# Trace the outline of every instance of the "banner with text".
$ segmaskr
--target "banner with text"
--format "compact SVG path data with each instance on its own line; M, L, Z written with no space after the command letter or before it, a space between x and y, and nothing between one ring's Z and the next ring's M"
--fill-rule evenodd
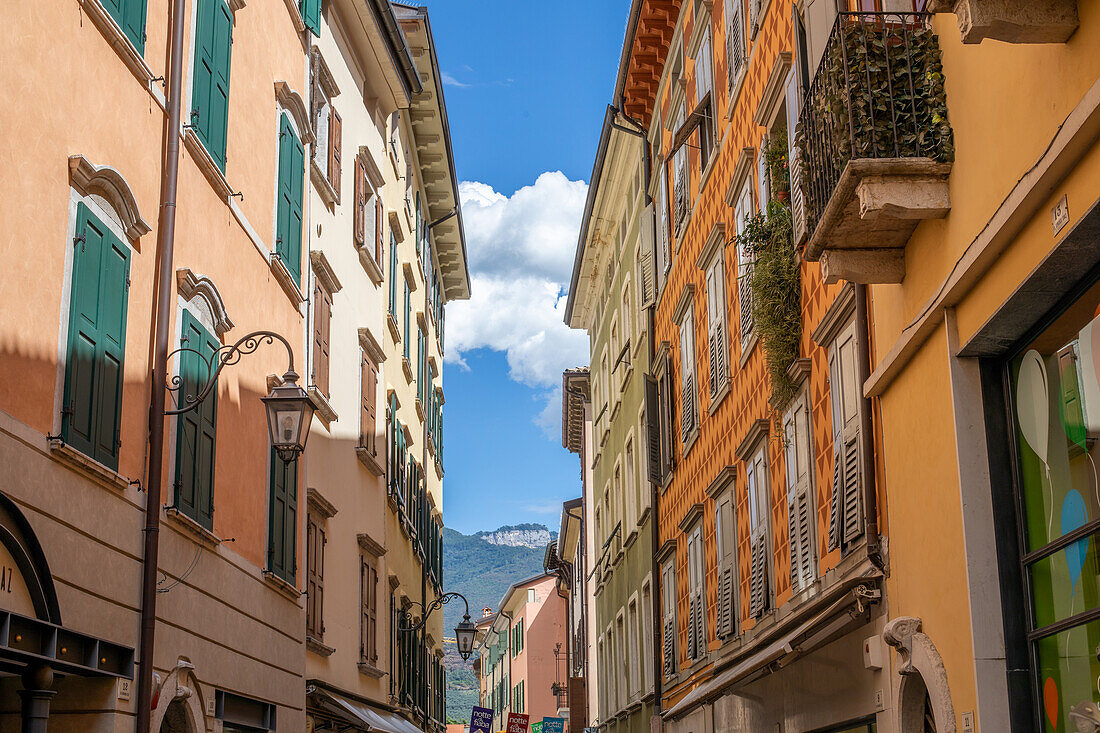
M488 708L473 706L470 721L470 729L469 733L490 733L493 721L493 710Z
M525 714L508 713L507 733L527 733L529 720L529 716Z
M542 721L541 733L565 733L565 719L560 717L544 717Z

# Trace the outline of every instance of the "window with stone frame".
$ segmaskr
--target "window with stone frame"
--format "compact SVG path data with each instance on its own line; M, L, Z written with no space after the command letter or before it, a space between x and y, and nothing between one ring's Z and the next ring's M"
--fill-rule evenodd
M680 394L681 413L680 430L681 441L686 444L690 443L698 426L698 411L694 311L693 298L688 295L689 301L679 320Z
M677 600L676 595L677 591L675 559L675 553L662 564L661 596L662 614L663 676L667 679L676 673L678 668L677 649L677 615L676 610Z
M714 508L715 514L715 541L717 570L716 605L716 624L717 636L721 639L728 639L736 636L739 626L739 607L738 558L736 514L736 499L731 482L715 498Z
M321 54L315 50L311 55L311 123L316 136L312 151L312 162L331 188L338 202L340 196L341 165L342 153L342 120L334 105L333 100L340 92L330 71Z
M725 267L725 256L724 247L718 246L710 262L706 264L704 273L706 290L709 375L709 393L712 401L729 386L728 325L726 302Z
M741 244L737 250L738 268L738 295L740 342L743 350L752 337L754 322L752 311L752 301L751 284L753 257L750 247ZM754 213L752 181L751 176L743 185L735 205L735 227L738 235L743 233L749 220Z
M773 585L771 575L770 504L767 455L767 440L761 440L745 463L749 517L750 561L750 616L755 619L759 617L770 608Z
M706 656L708 644L707 639L705 577L704 551L702 536L702 522L700 517L687 533L688 575L688 614L687 658L698 661Z
M812 436L807 394L804 390L795 399L783 417L785 474L786 478L791 585L794 592L798 592L812 584L816 578L816 515L813 483Z
M324 569L326 538L327 534L324 517L311 506L307 512L307 542L306 635L317 641L322 641L325 629L323 620L324 598Z
M716 141L717 126L714 112L715 108L713 89L713 57L712 36L708 21L708 27L704 30L703 37L695 56L695 71L696 107L692 114L698 127L698 133L700 160L700 170L706 169L716 148Z

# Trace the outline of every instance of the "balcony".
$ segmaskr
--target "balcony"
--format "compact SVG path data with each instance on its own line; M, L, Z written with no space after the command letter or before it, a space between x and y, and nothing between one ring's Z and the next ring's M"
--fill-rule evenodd
M918 223L925 219L944 218L950 208L947 179L954 157L953 133L948 120L938 40L929 25L930 15L923 13L840 13L837 18L800 115L797 140L801 162L800 183L809 237L804 257L821 263L826 282L899 283L905 277L904 249Z

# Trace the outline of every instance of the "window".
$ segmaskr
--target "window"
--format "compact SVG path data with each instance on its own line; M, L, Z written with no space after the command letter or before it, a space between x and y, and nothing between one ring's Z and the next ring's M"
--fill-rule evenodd
M840 548L846 552L862 535L862 512L861 441L860 426L861 408L860 381L857 363L855 325L853 321L845 327L830 348L829 359L833 438L834 468L830 511L829 550Z
M390 246L389 269L388 275L389 284L388 314L396 324L397 305L398 263L397 241L393 230L391 227L390 238Z
M663 671L666 678L676 673L677 669L676 648L677 624L676 615L676 587L675 556L663 563L662 570L661 597L663 613L662 627L663 631L663 657L664 667Z
M306 26L314 36L320 36L321 18L321 0L299 0L299 11Z
M681 398L681 439L686 445L697 427L695 361L695 335L694 330L693 307L689 305L684 314L680 323L679 331L681 380L680 384Z
M626 531L626 524L623 510L622 493L622 465L619 463L615 465L613 472L612 493L612 507L615 514L614 518L619 523L621 527L618 541L613 544L616 550L621 548L621 537Z
M268 547L268 572L289 583L294 584L296 576L296 544L297 532L296 528L298 475L296 461L288 463L282 460L273 448L271 454L271 494L269 511Z
M278 193L276 231L276 254L297 285L301 285L303 202L304 150L287 114L283 112L280 124Z
M370 356L364 351L361 356L361 405L359 446L367 451L370 456L378 458L376 430L377 391L378 381L378 366Z
M324 556L327 539L323 521L314 511L307 511L307 578L306 635L319 641L323 639L324 629L323 617L324 571Z
M745 65L743 0L725 0L726 55L728 83L731 94L736 87L744 71Z
M333 297L320 278L316 278L313 295L314 299L313 317L313 360L312 383L322 394L328 397L330 384L329 376L330 368L330 337Z
M623 287L622 302L620 311L623 345L623 349L628 351L623 354L621 367L623 371L623 387L625 387L627 373L631 367L632 357L630 351L633 334L631 322L631 315L633 311L633 303L631 282L628 278Z
M520 618L513 627L511 635L511 648L512 656L516 657L523 651L524 645L524 619Z
M611 403L617 406L621 400L622 378L625 369L620 358L620 337L617 314L612 317L610 327L609 338L609 342L611 357L614 361L611 368L613 379L609 386L611 387Z
M768 532L770 503L768 495L767 465L765 455L766 443L759 447L754 455L746 463L746 474L748 498L750 543L750 615L754 618L758 618L769 608L771 591L769 567L770 565Z
M102 0L102 4L121 29L126 37L137 50L139 54L144 54L147 0Z
M656 377L646 377L645 409L646 413L647 456L647 470L650 481L663 484L673 469L672 386L671 361L664 347L655 360L655 369Z
M709 390L712 401L728 386L729 378L727 335L728 331L726 309L724 252L721 246L705 273L706 286L709 368Z
M695 661L705 656L707 649L705 606L706 599L702 534L702 522L700 521L689 531L687 544L689 585L688 656Z
M652 642L653 629L652 618L652 594L650 582L648 578L642 589L641 612L642 625L640 631L640 646L643 657L641 668L642 672L641 685L641 691L643 695L651 691L654 681L653 671Z
M362 553L360 558L361 620L360 633L361 637L360 662L376 666L378 659L377 630L378 606L378 576L377 559Z
M668 194L668 174L667 167L660 166L657 173L658 179L656 206L656 255L658 259L658 270L661 288L662 288L672 264L672 254L670 246L670 228Z
M64 442L111 469L117 469L119 456L123 373L131 250L93 214L83 202L78 207L74 241L66 365L61 434Z
M696 108L693 114L698 120L701 168L705 169L714 151L716 130L713 95L713 68L711 30L708 23L695 59Z
M788 520L792 589L796 592L811 584L816 578L815 542L814 537L815 514L813 496L811 450L812 438L806 401L807 397L804 393L795 402L783 418L787 488Z
M624 449L623 467L624 477L624 501L625 509L624 515L625 532L632 531L637 521L638 513L638 499L636 489L634 440L632 436L627 439Z
M198 0L195 36L192 102L190 114L190 126L220 170L224 173L226 164L228 101L233 23L233 15L226 0Z
M683 226L686 221L689 207L688 150L685 144L681 144L675 151L673 155L674 199L674 215L675 235L680 238ZM686 108L682 102L678 109L675 119L674 130L679 131L686 121Z
M1011 406L1007 428L1014 433L1010 447L1014 471L1014 494L1003 498L1005 507L1015 499L1026 599L1005 613L1028 624L1019 633L1028 635L1033 690L1055 691L1059 694L1043 696L1047 706L1035 714L1071 720L1080 701L1094 700L1093 686L1100 671L1095 649L1098 632L1097 608L1100 604L1096 525L1100 512L1096 491L1096 466L1100 461L1100 370L1100 319L1095 285L1087 293L1047 326L1003 365ZM1017 532L1007 521L998 523L997 532ZM1067 535L1076 532L1079 538L1067 543Z
M738 626L737 539L735 516L735 500L732 489L725 489L715 500L715 524L717 571L717 634L719 638L727 638L736 634Z
M629 697L631 701L638 699L640 692L640 675L639 644L638 611L637 600L632 600L629 605L628 612L627 644L629 652L626 667L629 680Z
M525 710L525 706L524 681L522 680L512 688L512 697L511 712L519 714L523 714Z
M411 288L407 280L404 286L404 308L403 331L403 356L406 361L410 361L411 346L410 341L411 317L411 304L412 300L411 293Z
M377 195L368 177L366 154L361 152L355 159L354 194L354 220L353 227L355 244L359 247L366 247L375 263L381 268L383 224L384 220L381 197Z
M751 337L753 332L752 296L751 291L752 264L753 260L751 250L746 246L741 246L738 251L738 297L740 316L740 339L743 350ZM735 212L735 222L737 235L743 234L749 219L753 214L753 196L751 186L751 180L745 182L737 201Z
M207 529L212 531L213 495L216 448L217 390L216 385L206 398L195 408L177 416L177 436L175 458L175 508ZM221 343L210 334L189 310L183 310L181 317L181 348L188 349L181 353L179 363L181 382L177 407L181 409L187 396L199 396L211 377L211 367L216 364L215 354Z
M628 641L626 633L624 614L620 611L617 617L615 626L616 656L615 663L616 709L622 709L628 704L629 692L628 686L631 673L628 667Z

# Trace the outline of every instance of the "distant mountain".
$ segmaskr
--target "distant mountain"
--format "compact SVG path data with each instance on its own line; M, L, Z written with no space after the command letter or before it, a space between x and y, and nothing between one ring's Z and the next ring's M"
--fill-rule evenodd
M546 546L554 536L545 526L534 523L500 527L496 530L466 535L446 527L443 533L444 590L461 592L469 601L471 619L475 621L480 617L483 608L488 607L495 611L503 595L513 583L541 573ZM478 694L476 680L468 662L463 663L452 645L448 645L444 663L448 671L447 712L448 718L469 723L470 708L477 702ZM464 610L461 600L456 599L443 607L444 635L451 638Z
M479 532L472 536L480 538L493 545L515 547L525 547L535 549L544 549L553 536L545 526L536 524L520 524L511 526L505 526L490 532Z

